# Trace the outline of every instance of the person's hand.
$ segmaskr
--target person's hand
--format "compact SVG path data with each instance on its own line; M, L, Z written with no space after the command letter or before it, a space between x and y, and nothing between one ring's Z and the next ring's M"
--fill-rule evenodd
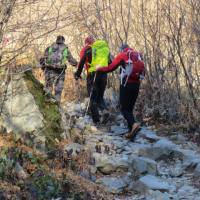
M77 80L82 79L79 73L77 72L75 72L74 75L75 80Z
M43 57L41 58L40 58L39 62L41 66L45 66L45 58Z
M98 65L95 66L96 70L96 71L100 71L100 68L104 68L102 66Z

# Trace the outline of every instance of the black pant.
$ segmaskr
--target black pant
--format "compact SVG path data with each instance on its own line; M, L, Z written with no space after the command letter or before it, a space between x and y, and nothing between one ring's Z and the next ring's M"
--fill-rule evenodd
M98 73L90 73L87 77L87 88L89 97L91 95L90 105L90 109L92 117L94 123L99 122L99 113L98 108L101 103L103 100L103 98L105 90L107 83L107 74L100 72L96 72ZM94 80L95 77L95 82Z
M122 85L120 85L120 105L122 114L127 121L128 125L129 132L130 130L131 132L132 126L135 122L135 121L133 113L134 106L138 96L140 84L138 83L127 83L125 87Z

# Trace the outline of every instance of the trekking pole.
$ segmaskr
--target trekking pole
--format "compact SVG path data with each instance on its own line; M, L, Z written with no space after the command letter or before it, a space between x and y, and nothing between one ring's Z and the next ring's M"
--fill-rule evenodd
M87 114L91 100L91 99L93 92L94 88L94 84L96 80L97 72L95 72L95 75L93 81L91 90L88 103L86 109L84 117L86 114Z

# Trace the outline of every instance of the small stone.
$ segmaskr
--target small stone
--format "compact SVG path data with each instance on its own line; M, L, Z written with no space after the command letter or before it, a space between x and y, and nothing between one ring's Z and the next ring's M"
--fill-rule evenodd
M28 177L27 173L26 173L21 165L17 162L14 169L16 174L19 179L26 179Z
M73 143L66 145L64 148L64 150L68 152L69 154L73 156L77 156L83 149L83 146L77 143Z
M98 130L96 126L91 126L90 129L92 132L97 132Z

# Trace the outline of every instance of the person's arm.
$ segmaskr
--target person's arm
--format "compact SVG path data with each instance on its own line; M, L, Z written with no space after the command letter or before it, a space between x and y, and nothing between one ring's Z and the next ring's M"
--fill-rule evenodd
M48 47L45 49L44 56L40 58L39 63L40 61L41 69L44 70L45 68L45 66L47 62L48 56L49 47Z
M45 50L44 54L44 58L47 58L49 53L49 48L51 47L47 47Z
M87 48L87 50L86 48L82 56L78 65L78 69L77 70L76 75L80 77L81 74L85 63L86 63L86 59L90 56L88 55L91 55L92 51L91 53L91 48Z
M109 73L107 72L112 72L118 68L120 66L125 64L124 58L123 58L122 54L119 54L112 62L112 63L107 66L109 67L101 67L96 70L98 71L105 72Z
M68 54L67 59L69 63L73 66L77 66L78 62L76 60L72 55L69 49L68 50Z

